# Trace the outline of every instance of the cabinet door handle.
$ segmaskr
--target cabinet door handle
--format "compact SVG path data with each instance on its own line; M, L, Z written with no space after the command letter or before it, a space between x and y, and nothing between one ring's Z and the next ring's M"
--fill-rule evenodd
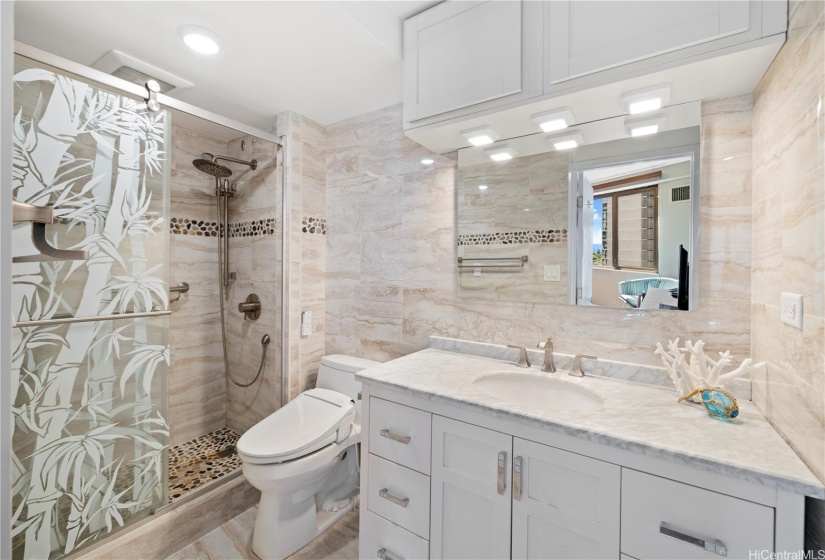
M382 560L402 560L401 558L394 555L388 552L386 548L382 548L377 551L377 557Z
M659 533L667 536L698 547L715 554L725 557L727 557L727 549L723 542L715 539L711 540L707 540L692 536L674 529L667 522L660 522Z
M408 506L410 499L408 498L400 498L389 493L388 488L384 488L379 491L379 496L391 502L392 503L405 508Z
M500 495L504 495L505 489L506 465L507 452L503 451L498 453L497 482L497 493Z
M380 436L405 445L409 444L411 440L411 436L402 436L394 434L387 429L381 429L380 432Z
M513 496L514 500L518 501L521 499L522 491L522 457L519 456L514 458L513 473Z

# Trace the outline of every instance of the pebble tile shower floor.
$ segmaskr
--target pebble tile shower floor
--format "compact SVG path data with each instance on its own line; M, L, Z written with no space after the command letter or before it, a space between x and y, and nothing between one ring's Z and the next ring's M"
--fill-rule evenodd
M240 436L228 427L204 435L174 447L169 450L169 501L173 502L192 490L203 486L215 480L222 478L240 468L241 462L235 446Z

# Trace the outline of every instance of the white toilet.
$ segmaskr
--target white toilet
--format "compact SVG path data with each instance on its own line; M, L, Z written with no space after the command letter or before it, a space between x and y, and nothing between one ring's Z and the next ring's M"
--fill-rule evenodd
M255 524L252 547L255 554L264 560L280 560L300 549L356 505L358 498L359 457L357 445L360 441L360 402L358 398L362 385L354 379L355 372L380 364L374 361L342 355L332 355L322 358L315 389L306 391L244 433L236 445L247 481L262 493Z

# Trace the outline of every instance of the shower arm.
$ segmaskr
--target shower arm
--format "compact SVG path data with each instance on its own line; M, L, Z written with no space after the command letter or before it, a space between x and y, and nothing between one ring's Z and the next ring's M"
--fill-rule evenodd
M229 156L215 155L212 161L215 162L219 161L219 160L238 164L247 165L254 171L257 167L257 160L254 159L250 161L247 161L230 157Z

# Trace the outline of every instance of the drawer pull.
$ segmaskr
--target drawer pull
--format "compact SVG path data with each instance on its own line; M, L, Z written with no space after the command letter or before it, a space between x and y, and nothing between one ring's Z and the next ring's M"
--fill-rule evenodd
M407 507L409 503L409 498L400 498L389 493L387 488L384 488L379 491L379 496L403 508Z
M393 441L401 443L405 445L409 444L411 440L411 436L402 436L395 434L391 433L388 429L382 429L380 432L380 436L387 438Z
M381 560L402 560L399 557L389 553L386 548L380 548L376 554Z
M521 490L522 478L522 457L514 457L513 476L513 499L517 501L521 500L522 488Z
M507 453L503 451L498 453L497 481L497 493L500 495L504 495L505 487L506 463Z
M727 548L720 540L706 540L689 535L678 531L674 529L665 522L660 522L659 533L693 545L720 556L727 557Z

